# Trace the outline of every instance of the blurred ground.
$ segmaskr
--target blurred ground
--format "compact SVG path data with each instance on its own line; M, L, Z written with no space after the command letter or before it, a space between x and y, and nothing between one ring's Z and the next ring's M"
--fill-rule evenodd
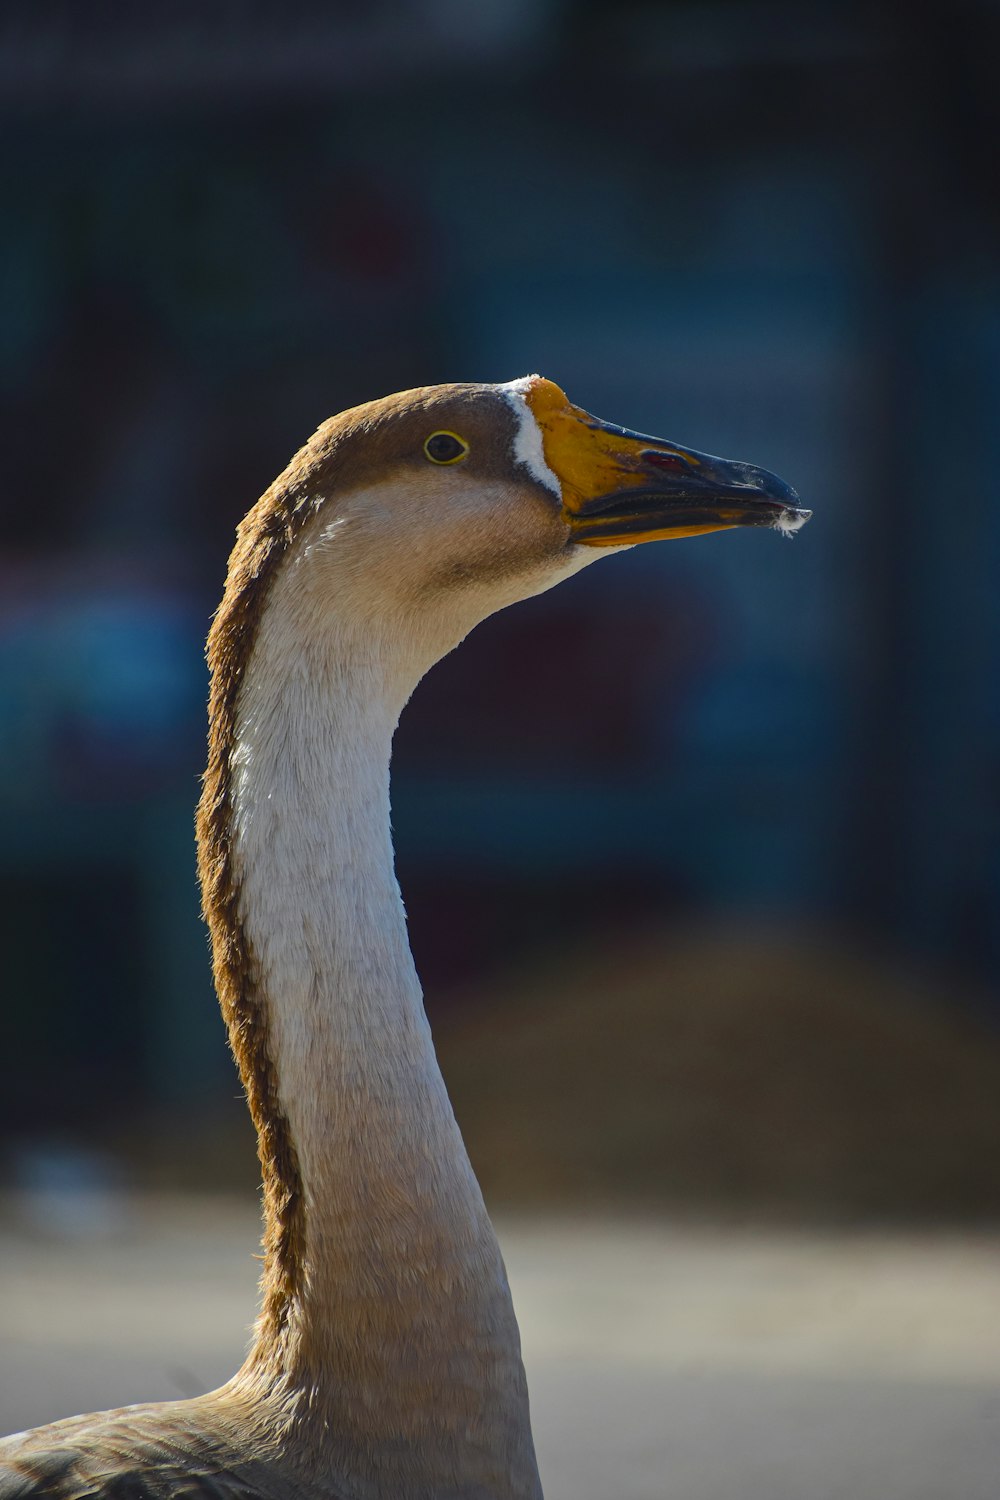
M650 1220L513 1218L500 1229L521 1322L546 1500L864 1500L994 1500L1000 1456L1000 1236L727 1230ZM146 1197L119 1203L117 1216L92 1221L89 1235L61 1241L33 1228L29 1204L7 1201L0 1238L0 1426L13 1429L94 1406L198 1392L227 1377L239 1360L254 1299L256 1223L253 1203L209 1198Z

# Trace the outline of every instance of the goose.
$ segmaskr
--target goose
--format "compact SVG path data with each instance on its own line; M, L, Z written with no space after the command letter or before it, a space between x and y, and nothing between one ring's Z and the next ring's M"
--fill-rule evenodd
M601 556L647 541L760 524L791 534L809 518L792 489L773 474L594 419L547 379L531 376L501 384L447 384L411 390L347 410L323 424L239 525L222 601L210 630L209 758L197 818L200 879L219 999L258 1138L264 1219L260 1308L246 1362L225 1386L194 1399L144 1404L54 1422L0 1442L0 1497L117 1500L541 1500L518 1330L501 1253L437 1066L396 883L389 820L391 737L404 704L425 672L494 611L549 588Z

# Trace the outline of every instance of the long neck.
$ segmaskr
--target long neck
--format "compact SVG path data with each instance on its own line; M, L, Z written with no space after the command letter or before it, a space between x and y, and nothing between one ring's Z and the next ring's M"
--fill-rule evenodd
M264 1324L249 1366L281 1387L292 1409L318 1418L328 1462L347 1471L363 1495L378 1481L380 1495L539 1496L518 1334L503 1264L438 1068L407 940L404 912L395 879L389 828L389 759L393 729L406 692L364 637L339 632L288 651L289 630L279 591L265 615L239 692L231 764L231 843L238 919L255 974L256 1000L277 1097L271 1103L284 1118L297 1166L301 1226L280 1339Z

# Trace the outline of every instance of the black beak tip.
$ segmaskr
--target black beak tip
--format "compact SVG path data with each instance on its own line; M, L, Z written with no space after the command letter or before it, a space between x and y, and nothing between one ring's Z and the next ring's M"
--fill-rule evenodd
M737 464L732 466L736 471L736 486L743 490L748 500L762 502L766 508L774 511L770 524L786 535L793 535L811 518L812 512L801 505L800 498L795 489L773 472L750 465Z
M792 486L771 471L747 464L733 464L732 468L735 472L736 483L741 487L745 486L752 496L754 491L760 499L780 504L790 510L797 511L801 510L800 498Z

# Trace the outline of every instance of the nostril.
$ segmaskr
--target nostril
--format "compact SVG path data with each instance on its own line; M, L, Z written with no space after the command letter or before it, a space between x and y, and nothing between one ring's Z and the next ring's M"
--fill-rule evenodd
M688 472L690 466L677 454L659 451L647 451L642 454L644 462L658 469L677 472Z

